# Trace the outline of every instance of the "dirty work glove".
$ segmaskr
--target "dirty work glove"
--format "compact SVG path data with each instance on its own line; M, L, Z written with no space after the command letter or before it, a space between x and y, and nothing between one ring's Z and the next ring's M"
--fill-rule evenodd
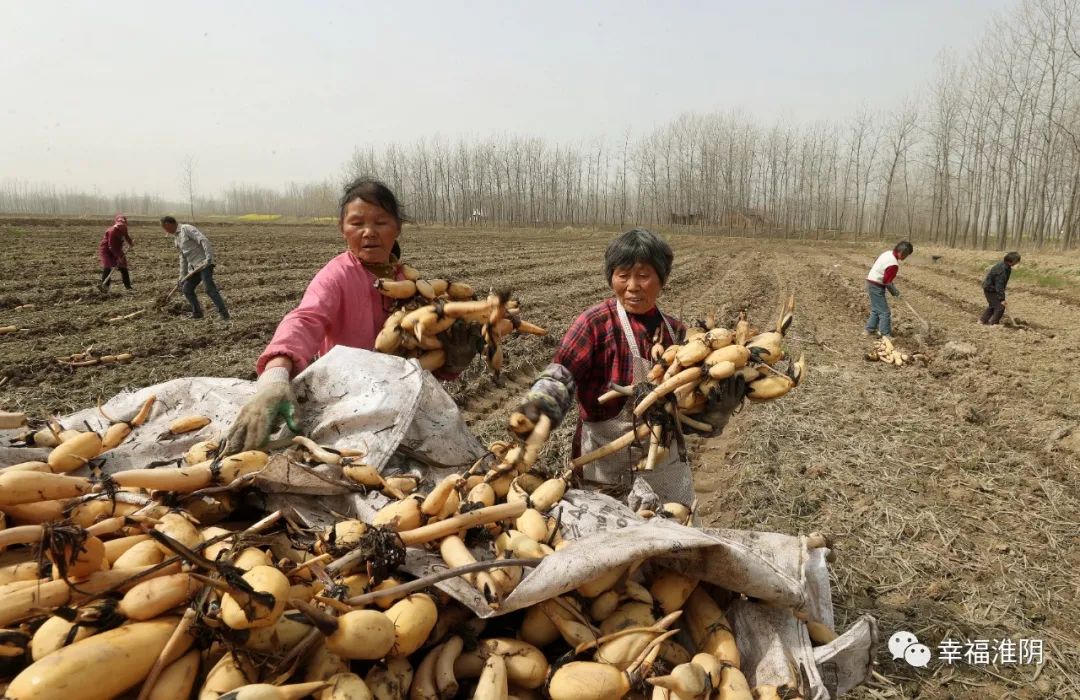
M265 371L259 378L255 395L244 405L229 431L227 436L224 454L233 454L240 451L259 449L265 446L277 423L279 418L283 419L293 433L301 433L296 421L297 415L297 404L289 382L289 370L283 367L275 367Z
M897 288L893 287L890 291L895 298L899 298L901 297L901 293L900 292Z
M704 422L712 426L712 432L694 431L709 437L718 436L723 430L733 412L742 405L746 392L746 383L743 375L735 375L719 383L709 394L705 412L690 417L696 420Z
M481 328L480 324L469 324L459 319L449 328L438 335L446 355L442 370L447 373L454 374L459 374L465 370L482 348Z
M541 373L515 411L523 414L534 424L542 414L547 415L551 421L553 430L560 425L566 414L570 410L576 388L573 377L565 366L557 363L551 363ZM518 436L523 438L528 436Z

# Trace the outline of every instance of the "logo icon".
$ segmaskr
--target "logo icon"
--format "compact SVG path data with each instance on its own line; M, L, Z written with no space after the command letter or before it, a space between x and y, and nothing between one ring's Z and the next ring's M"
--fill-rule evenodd
M903 660L911 666L923 668L927 666L931 658L931 650L925 645L921 644L913 633L906 631L898 631L891 636L888 642L888 647L894 660Z
M905 661L911 666L921 668L925 668L928 664L931 658L931 651L925 644L917 643L909 646L905 649L904 656Z

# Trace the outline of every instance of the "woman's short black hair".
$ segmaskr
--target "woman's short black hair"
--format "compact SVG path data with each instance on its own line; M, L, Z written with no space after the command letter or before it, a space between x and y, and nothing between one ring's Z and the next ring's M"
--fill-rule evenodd
M651 265L659 277L662 285L666 283L672 266L674 256L671 247L660 237L646 229L636 228L620 235L609 243L605 253L605 275L610 285L615 269L632 267L638 263Z
M905 240L898 243L894 248L894 252L903 254L909 257L913 252L913 244L910 242Z
M1011 251L1004 256L1004 262L1015 265L1015 264L1020 262L1021 256L1017 251Z
M166 215L160 219L162 225L171 224L177 224L177 220L171 215Z
M343 194L339 202L339 223L343 222L346 208L353 201L362 200L372 205L380 207L394 218L399 225L408 221L395 195L389 187L382 182L373 178L361 177L350 182L345 186Z

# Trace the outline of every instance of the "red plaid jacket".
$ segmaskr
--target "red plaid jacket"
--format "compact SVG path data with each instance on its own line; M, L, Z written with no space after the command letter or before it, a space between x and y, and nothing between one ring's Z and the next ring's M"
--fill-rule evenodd
M578 401L582 420L591 422L611 419L622 411L626 399L621 399L601 405L597 400L607 390L610 382L626 385L633 384L633 367L632 356L620 323L615 299L611 298L584 311L573 323L564 336L553 360L569 369L577 385ZM647 326L649 320L654 327L662 312L655 308L651 313L641 315L627 314L642 357L648 358L652 342ZM684 327L682 323L664 314L676 334L682 334ZM663 332L664 345L674 342L665 328Z

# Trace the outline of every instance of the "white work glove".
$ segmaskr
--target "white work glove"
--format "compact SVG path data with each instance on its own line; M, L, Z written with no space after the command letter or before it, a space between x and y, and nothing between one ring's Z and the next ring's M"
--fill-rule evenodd
M296 422L297 414L297 402L290 385L289 370L283 367L275 367L264 371L257 381L257 391L241 410L228 433L223 454L234 454L241 451L259 449L265 446L274 430L279 418L284 420L292 432L299 433L299 428Z

